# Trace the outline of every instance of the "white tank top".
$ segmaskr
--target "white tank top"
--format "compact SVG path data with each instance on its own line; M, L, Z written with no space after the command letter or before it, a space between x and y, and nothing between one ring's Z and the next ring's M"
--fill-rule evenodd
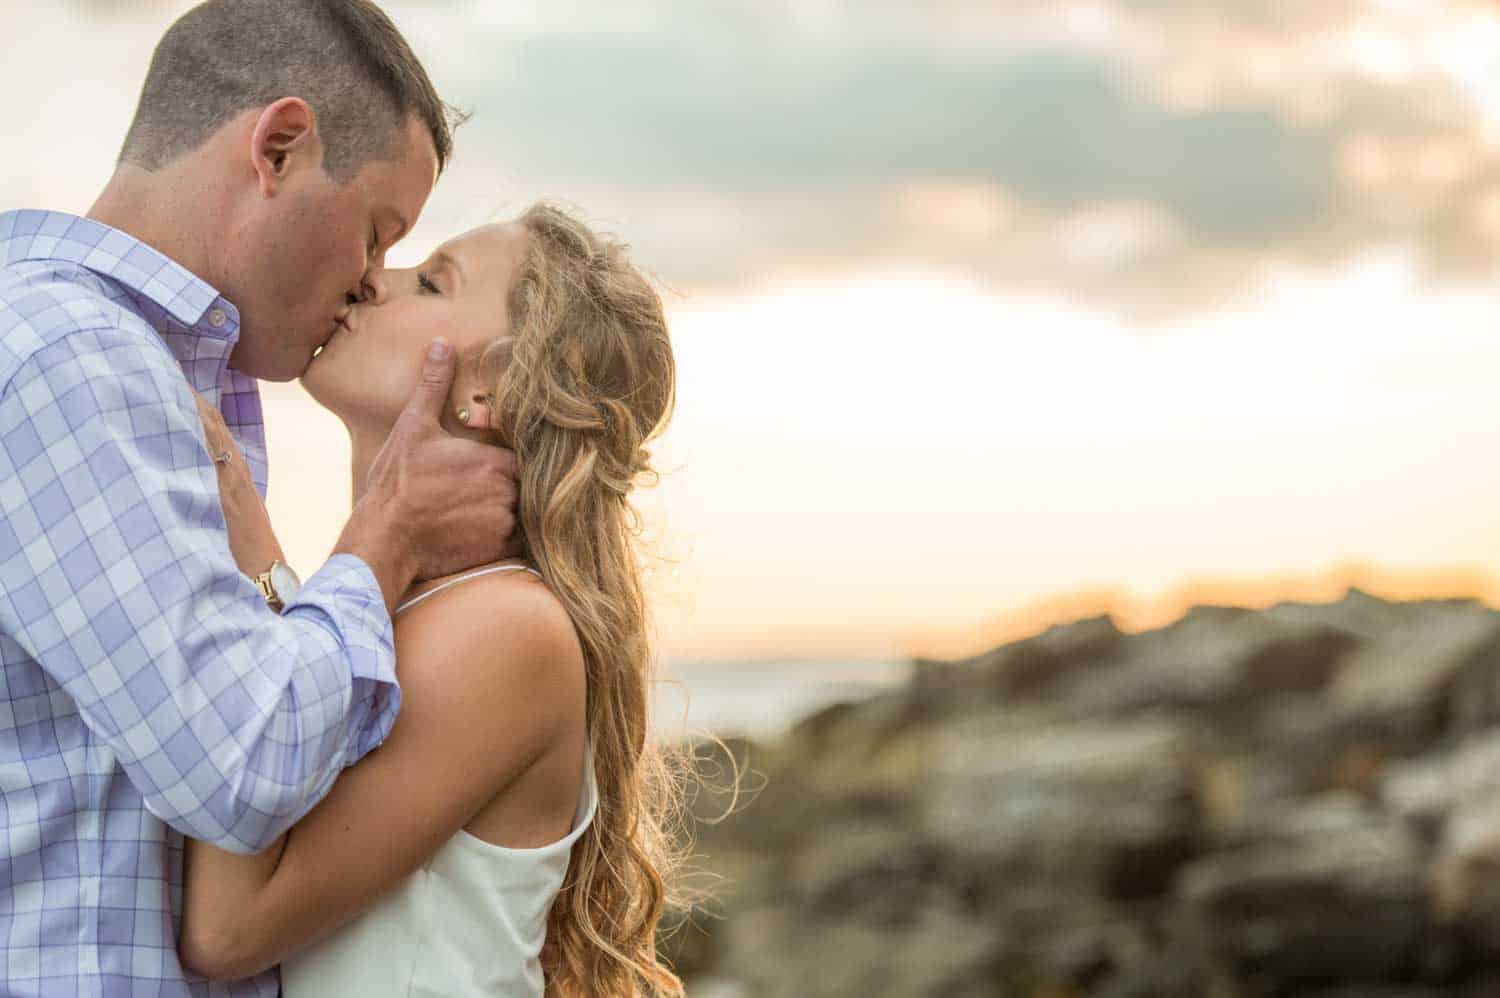
M281 966L283 998L503 998L543 998L544 982L540 961L549 911L564 881L572 847L591 822L598 806L591 747L585 758L584 786L569 834L548 846L518 850L488 843L461 829L425 864L372 907L326 939L294 955ZM524 566L494 566L449 581L400 605L397 614L446 588L485 575Z

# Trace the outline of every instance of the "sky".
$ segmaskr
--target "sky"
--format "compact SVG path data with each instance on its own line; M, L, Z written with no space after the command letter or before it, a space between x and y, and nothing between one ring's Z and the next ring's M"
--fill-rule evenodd
M474 116L459 132L456 160L392 263L413 263L444 238L550 196L628 240L665 289L679 364L679 410L657 453L665 479L646 497L662 643L670 655L699 658L963 654L1071 615L1110 609L1129 627L1159 623L1195 598L1260 604L1282 597L1333 598L1351 581L1391 596L1474 594L1500 600L1500 414L1500 12L1467 0L988 0L553 0L387 3L447 98ZM84 212L108 176L156 38L187 3L69 0L41 5L0 0L0 99L10 154L0 160L0 210L28 205ZM325 557L348 510L347 447L338 424L291 385L267 388L274 518L294 565L307 574Z

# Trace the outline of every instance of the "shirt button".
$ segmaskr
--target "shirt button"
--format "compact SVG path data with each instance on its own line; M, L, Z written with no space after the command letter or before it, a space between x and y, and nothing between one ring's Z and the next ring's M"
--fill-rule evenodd
M210 310L207 317L210 325L215 328L222 328L228 320L226 313L221 309L215 308Z

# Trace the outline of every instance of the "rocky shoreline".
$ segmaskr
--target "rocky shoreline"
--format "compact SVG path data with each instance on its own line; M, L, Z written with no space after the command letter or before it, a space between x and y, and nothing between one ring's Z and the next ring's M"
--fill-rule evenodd
M1391 998L1500 995L1500 614L1471 600L1392 604L1353 590L1338 604L1283 604L1263 611L1201 606L1168 628L1127 636L1105 617L1076 622L963 662L920 662L905 688L818 711L769 744L730 740L750 792L727 820L697 826L697 868L722 878L712 917L698 916L665 944L697 996L913 998L1260 998L1265 995ZM693 804L700 818L722 814L727 796L704 788ZM725 769L717 749L703 744L707 770Z

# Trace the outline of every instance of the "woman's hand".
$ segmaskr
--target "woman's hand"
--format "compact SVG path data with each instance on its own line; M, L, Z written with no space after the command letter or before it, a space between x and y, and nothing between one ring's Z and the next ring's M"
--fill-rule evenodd
M264 502L256 489L248 465L218 409L194 391L198 414L204 427L209 454L214 461L231 551L240 571L253 578L267 571L275 561L285 559L274 532ZM276 869L288 839L284 834L265 851L252 855L234 855L195 840L188 840L185 876L195 899L191 927L196 934L205 909L213 913L212 905L224 903L221 898L199 899L203 882L211 884L231 898L248 897L268 881ZM214 939L214 945L232 950L239 941ZM230 920L218 914L219 920L229 924Z
M276 537L264 502L255 487L248 464L233 438L220 411L194 392L199 415L205 430L209 452L217 471L222 509L227 525L231 551L240 570L251 578L266 572L275 561L285 561L284 554Z

